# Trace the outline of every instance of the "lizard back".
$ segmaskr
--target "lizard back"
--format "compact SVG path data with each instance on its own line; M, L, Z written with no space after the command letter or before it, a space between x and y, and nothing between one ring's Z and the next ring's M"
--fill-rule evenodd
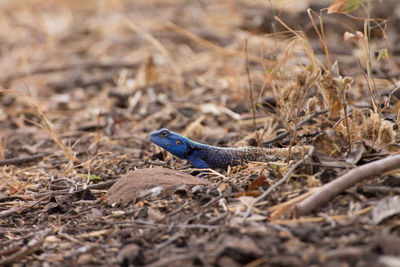
M283 157L287 157L289 154L289 148L271 148L249 147L243 147L229 148L208 146L206 147L203 146L199 155L203 161L204 161L212 168L223 168L229 166L233 166L238 165L252 161L266 162L273 161ZM309 148L308 146L301 147L295 146L291 148L291 155L297 157L303 154L308 152Z

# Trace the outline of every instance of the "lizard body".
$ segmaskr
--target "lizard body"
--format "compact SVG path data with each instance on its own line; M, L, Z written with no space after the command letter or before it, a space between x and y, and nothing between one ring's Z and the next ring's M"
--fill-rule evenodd
M239 165L251 161L258 161L267 162L275 160L279 157L284 157L288 155L288 148L271 148L249 147L238 147L234 148L228 147L220 147L212 146L196 142L167 129L160 129L150 135L150 141L161 147L181 159L187 159L196 168L225 168L229 166ZM300 154L308 151L309 147L292 147L291 154Z

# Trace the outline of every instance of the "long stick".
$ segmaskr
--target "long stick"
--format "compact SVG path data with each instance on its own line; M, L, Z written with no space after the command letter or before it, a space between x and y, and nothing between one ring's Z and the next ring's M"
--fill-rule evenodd
M326 203L342 192L346 189L362 181L362 180L374 177L395 169L400 168L400 154L396 154L398 155L389 156L380 160L375 161L350 170L349 172L330 182L321 187L321 189L310 196L298 204L296 206L296 214L299 216L305 215Z

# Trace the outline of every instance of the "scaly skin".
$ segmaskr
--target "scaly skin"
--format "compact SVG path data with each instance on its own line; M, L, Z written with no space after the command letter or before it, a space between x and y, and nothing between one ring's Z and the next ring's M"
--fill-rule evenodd
M189 139L167 129L160 129L150 135L150 140L157 145L163 148L174 155L182 159L187 159L196 168L224 168L231 166L239 165L251 161L256 161L267 162L275 160L280 156L284 156L288 154L288 149L284 148L271 148L273 149L254 147L245 147L229 148L212 146L196 142ZM308 151L309 147L292 147L292 153L298 154L302 152Z

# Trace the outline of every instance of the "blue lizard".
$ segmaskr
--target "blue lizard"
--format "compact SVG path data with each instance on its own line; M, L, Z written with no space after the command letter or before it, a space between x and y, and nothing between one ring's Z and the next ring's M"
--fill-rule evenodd
M181 159L187 159L196 168L225 168L229 166L239 165L251 161L258 161L267 162L275 160L283 154L287 153L288 150L284 148L276 148L244 147L229 148L212 146L196 142L167 129L160 129L150 135L150 141L161 147ZM296 151L298 154L300 151Z

